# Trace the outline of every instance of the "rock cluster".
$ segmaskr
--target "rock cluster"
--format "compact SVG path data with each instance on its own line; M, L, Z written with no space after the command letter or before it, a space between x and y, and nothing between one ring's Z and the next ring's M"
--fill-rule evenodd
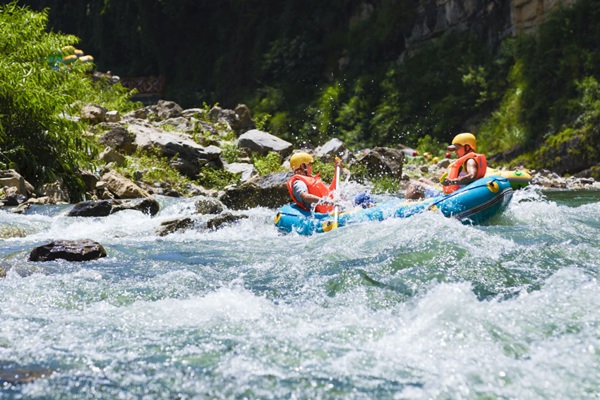
M96 172L82 171L82 177L86 185L87 198L101 203L94 206L97 216L114 212L115 201L125 199L147 198L153 195L182 196L166 182L152 182L144 177L149 171L142 170L136 171L130 176L124 176L116 171L126 162L126 158L140 152L145 152L168 159L171 166L181 174L196 182L206 168L217 170L221 169L239 177L238 184L218 190L207 189L198 184L193 184L185 194L217 196L228 208L241 210L256 207L276 207L289 201L285 183L290 174L280 172L260 177L256 168L250 160L255 156L262 156L272 153L279 155L282 169L288 169L287 161L294 150L294 145L269 133L258 130L247 107L241 104L232 111L218 107L207 110L198 108L185 110L172 101L160 101L155 105L147 106L122 116L98 106L90 105L83 107L80 118L88 122L91 132L105 148L99 156L99 164L105 166ZM398 149L381 147L352 154L339 139L333 139L316 149L311 143L304 145L315 157L325 162L331 162L336 157L342 158L347 165L355 164L362 166L367 176L389 175L399 179L402 175L403 153ZM61 181L35 189L15 171L3 171L0 177L0 186L7 186L0 194L0 200L7 206L17 206L12 212L22 212L33 204L47 204L68 203L69 195ZM228 162L224 155L225 149L234 147L239 155L234 162ZM111 200L110 206L101 200Z
M185 194L198 197L195 215L164 222L157 233L162 236L178 231L215 229L248 217L238 212L257 207L275 208L290 202L286 183L291 175L289 171L289 156L297 149L310 152L314 158L327 163L338 157L342 159L345 166L360 171L363 178L387 176L400 183L400 190L404 189L409 181L421 177L436 178L451 161L447 159L415 159L413 150L400 145L394 148L378 147L353 153L347 149L343 142L335 138L318 147L306 142L299 147L268 133L258 130L247 107L242 104L231 111L214 106L210 111L203 109L183 109L175 103L161 100L155 105L144 107L123 116L92 104L83 108L81 118L87 120L98 140L105 148L99 156L100 171L81 171L86 187L88 200L75 204L67 215L71 217L102 217L124 210L135 210L154 216L159 212L160 206L154 195L182 196L165 182L149 182L145 177L147 171L136 171L127 177L117 172L118 166L124 164L127 157L145 152L169 159L172 167L195 182ZM0 206L7 206L13 212L23 212L33 204L48 204L67 203L70 197L61 181L35 188L15 170L0 171ZM77 244L57 241L35 249L29 259L43 261L62 258L80 261L107 255L100 244L81 243ZM600 188L600 183L589 177L562 177L550 171L531 171L533 184L549 189L565 189ZM197 179L207 169L227 171L238 176L238 183L217 189L202 188ZM260 176L251 159L273 153L278 155L282 171ZM237 152L236 162L228 162L224 151L233 147Z
M556 173L551 171L542 169L543 170L534 170L530 171L532 178L532 184L540 186L547 189L566 189L570 190L589 189L600 189L600 182L591 177L580 177L574 176L566 177L562 177Z
M529 170L522 168L531 174L531 184L542 188L546 190L580 190L585 189L596 190L600 189L600 182L591 177L584 177L577 176L563 177L556 173L545 169L537 170ZM405 164L404 168L407 173L403 178L404 182L408 182L411 178L426 177L435 181L449 165L452 160L444 159L443 160L431 163L426 162Z
M96 172L82 171L89 201L98 203L86 203L86 210L75 215L83 215L88 212L95 216L106 215L130 207L119 202L125 199L149 198L154 195L182 196L166 182L152 182L144 177L149 171L141 170L133 172L131 176L124 176L116 170L124 164L127 157L140 152L147 152L170 160L170 165L180 173L195 182L185 194L216 196L228 209L239 210L260 207L277 207L289 201L285 185L290 173L280 172L261 177L251 161L252 157L274 153L279 155L283 171L289 167L287 161L294 150L294 145L269 133L258 130L247 107L241 104L232 111L215 106L209 110L197 108L184 110L176 102L160 101L155 105L147 106L122 116L95 105L88 105L82 109L80 118L87 120L99 143L106 146L99 156L99 164L105 166ZM435 175L439 169L447 166L447 159L433 165L425 160L419 165L405 162L405 151L400 148L377 147L352 154L339 139L334 138L318 148L309 143L301 146L323 162L331 162L336 157L340 157L346 166L358 166L366 177L388 176L405 183L408 179ZM69 195L61 181L35 189L14 170L0 171L0 203L5 206L18 206L12 212L22 212L32 204L68 203ZM546 171L533 171L533 183L548 188L574 189L595 186L592 178L564 178ZM197 180L206 168L221 169L238 176L238 184L214 190L202 187ZM230 163L224 155L225 149L234 147L237 152L237 159ZM153 216L158 210L155 205L148 209Z

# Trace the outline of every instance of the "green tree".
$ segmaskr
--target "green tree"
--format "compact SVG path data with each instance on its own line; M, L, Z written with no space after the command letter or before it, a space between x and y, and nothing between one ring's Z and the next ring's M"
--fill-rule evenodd
M80 199L84 188L80 175L80 168L90 168L95 151L93 143L83 136L83 124L70 117L77 114L82 104L93 102L123 109L133 106L128 102L125 89L102 82L94 82L87 72L90 64L75 63L70 66L50 59L65 46L77 43L78 38L46 31L47 11L36 12L12 2L0 7L0 103L0 168L14 168L34 185L52 182L58 178L62 178L70 192L73 201Z

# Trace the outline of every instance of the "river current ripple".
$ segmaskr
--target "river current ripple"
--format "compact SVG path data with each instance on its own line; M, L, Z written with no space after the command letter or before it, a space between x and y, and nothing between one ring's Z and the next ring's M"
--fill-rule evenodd
M25 216L0 210L0 266L8 272L0 281L0 399L59 399L82 398L109 399L377 399L600 399L600 191L545 192L533 187L517 191L507 211L485 226L468 226L434 213L345 227L318 236L280 235L273 226L274 210L257 208L246 212L249 218L217 231L189 231L161 237L155 233L162 221L193 214L194 199L160 198L161 212L153 218L132 210L101 218L66 218L70 206L32 207ZM83 263L26 261L31 250L54 239L93 239L105 247L109 257ZM43 376L34 380L13 378L35 372Z

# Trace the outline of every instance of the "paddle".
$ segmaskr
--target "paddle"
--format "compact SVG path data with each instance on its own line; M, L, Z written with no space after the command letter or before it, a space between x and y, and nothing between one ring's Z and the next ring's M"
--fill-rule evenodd
M328 221L324 224L323 229L326 232L330 231L337 228L338 226L339 211L339 207L336 202L334 209L334 221ZM336 157L336 163L335 175L334 177L335 181L334 200L338 200L337 199L339 190L340 158Z

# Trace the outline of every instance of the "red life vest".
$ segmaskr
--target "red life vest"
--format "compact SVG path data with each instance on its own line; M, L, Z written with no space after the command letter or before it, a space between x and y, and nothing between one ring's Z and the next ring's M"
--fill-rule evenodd
M458 178L461 171L466 165L466 162L470 159L474 159L476 162L478 167L477 174L475 178L478 179L484 177L487 169L487 162L485 156L482 154L472 153L468 153L448 166L448 173L447 180L454 180ZM442 186L444 193L449 194L457 190L464 185L459 185L454 185Z
M294 174L287 182L287 187L291 197L298 206L305 210L310 211L300 199L296 199L293 192L293 186L296 181L300 180L306 184L308 189L308 193L321 197L325 197L330 194L331 190L320 178L319 174L311 177L297 174ZM334 207L330 205L318 204L315 209L316 212L323 213L327 213L332 211Z

